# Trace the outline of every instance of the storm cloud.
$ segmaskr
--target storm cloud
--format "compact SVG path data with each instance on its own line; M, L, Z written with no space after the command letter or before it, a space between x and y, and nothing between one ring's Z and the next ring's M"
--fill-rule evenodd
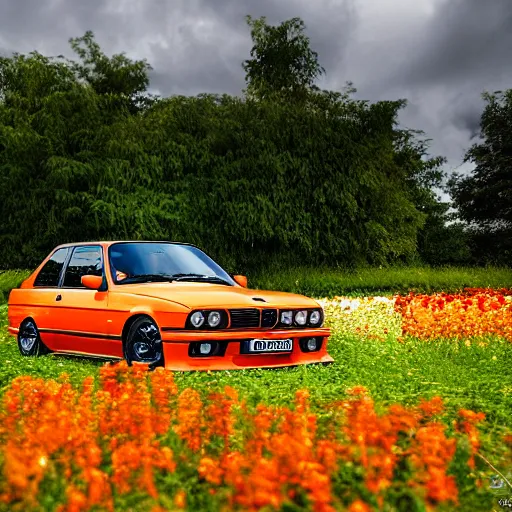
M357 97L372 100L407 98L408 104L399 121L407 127L424 130L432 142L431 153L448 157L447 169L459 168L465 152L478 135L483 91L512 88L512 29L512 2L508 0L323 0L215 0L86 0L1 0L0 5L0 53L7 54L14 51L24 53L35 50L48 55L71 55L68 39L92 30L106 54L122 52L133 58L146 58L152 66L151 89L163 95L178 94L194 95L203 92L239 94L245 86L241 62L248 58L251 45L249 30L243 18L248 14L256 17L265 16L272 25L298 15L306 22L308 35L326 71L320 82L320 87L339 90L350 80L358 90Z

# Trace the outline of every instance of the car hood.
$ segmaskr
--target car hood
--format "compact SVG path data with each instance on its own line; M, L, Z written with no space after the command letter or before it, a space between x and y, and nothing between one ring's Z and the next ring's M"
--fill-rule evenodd
M217 307L224 308L273 307L278 308L291 307L319 307L318 303L313 299L301 295L283 292L255 290L248 289L236 286L227 286L209 283L187 282L175 283L156 283L125 285L118 286L116 291L131 294L155 298L181 304L192 309Z

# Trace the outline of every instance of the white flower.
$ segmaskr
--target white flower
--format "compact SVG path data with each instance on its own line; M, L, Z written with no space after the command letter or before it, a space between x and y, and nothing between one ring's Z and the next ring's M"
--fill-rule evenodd
M361 304L360 300L356 299L355 299L351 301L351 309L353 310L358 309Z
M373 301L376 302L384 303L389 304L394 304L395 300L393 297L393 299L387 298L389 297L375 296L377 297L373 297Z
M338 305L343 310L350 310L351 308L351 301L348 299L344 299L340 301Z

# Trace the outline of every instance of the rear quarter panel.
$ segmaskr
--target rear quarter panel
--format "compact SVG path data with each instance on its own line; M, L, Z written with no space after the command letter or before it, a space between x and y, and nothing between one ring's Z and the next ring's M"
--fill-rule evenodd
M55 301L56 289L33 289L33 284L38 273L56 250L57 248L52 251L28 277L21 284L19 288L11 290L8 300L8 329L11 334L16 334L23 320L30 317L34 319L38 327L48 328L50 312L47 305L52 305Z
M21 288L12 290L9 296L8 303L8 326L11 333L17 332L24 319L29 318L33 318L39 328L50 328L50 321L51 309L55 301L55 297L57 293L56 289L44 289L37 290L26 288Z

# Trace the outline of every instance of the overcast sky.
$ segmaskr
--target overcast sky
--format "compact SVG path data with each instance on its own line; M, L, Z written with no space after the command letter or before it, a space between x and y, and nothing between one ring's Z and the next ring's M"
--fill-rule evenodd
M47 55L70 55L68 39L92 30L106 54L122 52L133 58L147 58L153 67L151 87L162 95L210 92L238 94L244 86L244 74L240 63L248 57L251 46L250 34L244 19L245 15L265 16L272 25L299 15L305 22L313 48L327 72L319 85L324 88L341 89L348 80L358 89L357 97L371 100L408 98L409 104L400 117L406 127L424 130L432 142L432 154L447 156L449 170L460 166L465 152L478 132L482 91L512 88L512 0L209 0L45 0L0 0L0 53L38 51ZM468 170L467 164L458 170Z

